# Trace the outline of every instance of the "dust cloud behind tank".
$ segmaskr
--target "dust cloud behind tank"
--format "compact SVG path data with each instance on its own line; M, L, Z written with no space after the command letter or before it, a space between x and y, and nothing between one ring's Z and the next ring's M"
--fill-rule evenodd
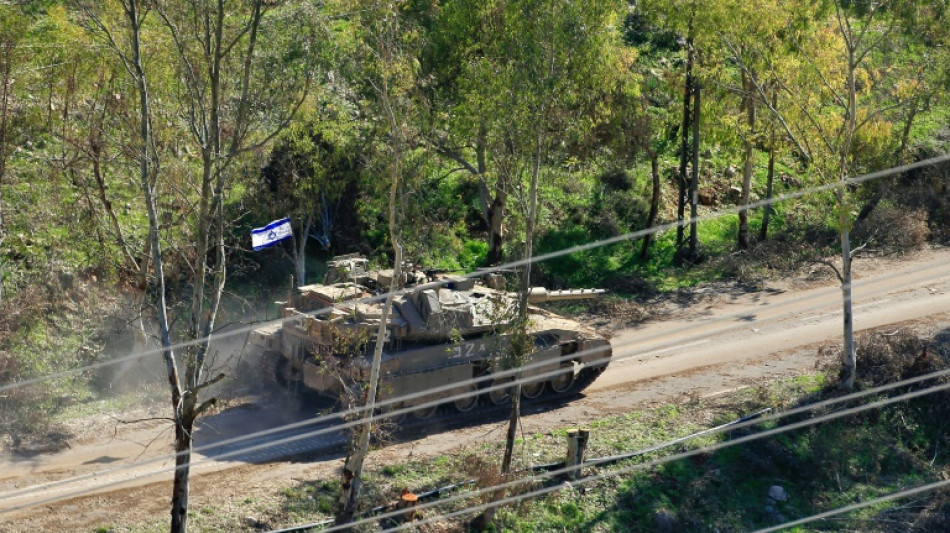
M461 412L473 411L481 401L502 405L510 400L511 389L502 386L481 395L478 390L511 381L511 377L496 377L512 339L506 328L517 312L517 294L504 291L505 278L498 274L489 274L480 279L447 276L406 266L397 283L403 290L394 298L393 311L387 319L378 400L405 398L391 408L411 407L442 400ZM347 391L362 390L359 386L368 379L376 335L382 315L382 302L366 303L365 299L387 291L393 278L393 270L369 271L367 259L357 255L338 256L328 263L329 269L323 283L299 287L290 302L282 302L281 322L251 331L251 345L261 353L263 377L289 390L309 390L334 399L341 399ZM607 339L590 327L529 304L529 331L535 349L526 357L522 393L529 400L546 393L568 395L583 389L595 380L607 366L613 351ZM535 286L529 293L529 303L537 303L597 297L605 291L598 289L552 291ZM436 407L421 407L412 413L421 419L435 414Z

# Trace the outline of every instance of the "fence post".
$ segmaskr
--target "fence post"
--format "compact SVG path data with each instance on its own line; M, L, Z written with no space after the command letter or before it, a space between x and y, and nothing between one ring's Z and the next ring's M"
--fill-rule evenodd
M578 480L581 476L581 470L584 462L584 458L589 437L589 429L570 429L567 434L567 454L565 462L566 471L564 476L569 480Z

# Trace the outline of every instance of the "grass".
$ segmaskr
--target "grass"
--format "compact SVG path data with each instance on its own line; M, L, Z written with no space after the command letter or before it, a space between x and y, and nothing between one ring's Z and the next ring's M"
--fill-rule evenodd
M641 463L786 423L782 421L702 437L612 465L588 469L588 474L604 474L608 477L500 508L491 531L530 532L567 531L614 532L671 530L708 531L742 531L756 529L869 499L939 479L950 460L932 452L942 416L935 412L948 403L940 398L926 398L719 450L639 470ZM591 434L587 454L589 459L642 449L732 420L765 407L784 409L837 395L835 383L823 373L814 372L708 399L693 398L587 422ZM272 528L331 519L340 490L337 478L301 479L275 493L243 497L225 505L200 507L189 524L194 531L236 530L246 517L255 517ZM403 489L420 492L475 478L477 484L498 483L497 463L502 443L489 442L467 450L410 461L369 465L364 484L365 507L395 500ZM563 459L567 426L543 433L524 434L515 449L515 470ZM913 520L915 515L897 502L867 508L839 519L801 527L796 531L861 530L886 514L888 520ZM439 531L470 531L466 519L441 522ZM769 488L779 484L789 496L788 501L769 500ZM130 531L159 531L158 521L132 527ZM473 503L470 499L437 509L441 514ZM929 504L925 495L918 507Z
M121 394L107 395L98 391L85 391L85 395L71 396L72 403L64 407L53 416L54 421L67 422L91 416L99 416L103 413L120 413L135 408L158 405L164 407L169 400L167 386L159 381L141 383L136 386L136 394Z

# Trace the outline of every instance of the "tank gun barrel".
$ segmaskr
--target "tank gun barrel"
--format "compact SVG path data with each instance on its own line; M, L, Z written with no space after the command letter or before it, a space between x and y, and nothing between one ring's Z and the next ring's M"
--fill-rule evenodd
M537 303L584 299L595 298L605 293L605 289L585 289L563 290L549 290L543 287L531 287L528 300L531 303Z

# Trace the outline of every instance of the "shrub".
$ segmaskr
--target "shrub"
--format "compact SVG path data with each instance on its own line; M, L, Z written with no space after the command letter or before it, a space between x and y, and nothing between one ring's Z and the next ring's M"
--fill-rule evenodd
M856 382L862 386L874 387L899 381L947 367L946 350L936 342L927 342L911 332L903 329L899 329L892 332L873 331L857 337L856 342L857 367ZM841 361L842 349L840 345L823 346L818 352L824 356L830 356L836 366Z
M918 248L926 243L930 237L927 211L923 209L910 209L887 206L880 206L864 221L856 226L854 236L856 242L867 242L874 246L895 250L902 250Z
M56 403L48 391L40 386L15 387L3 392L3 397L0 403L0 431L5 445L15 452L33 452L56 451L66 446L68 434L58 425L53 423L51 416ZM22 378L23 366L20 360L8 352L0 352L0 383L9 384L19 382Z

